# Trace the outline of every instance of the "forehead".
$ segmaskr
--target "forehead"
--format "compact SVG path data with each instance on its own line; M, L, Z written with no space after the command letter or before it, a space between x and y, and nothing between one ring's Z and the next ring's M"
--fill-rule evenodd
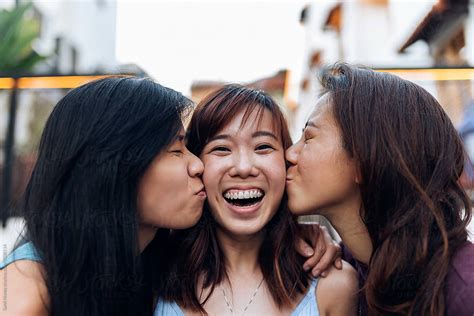
M331 107L331 102L330 97L328 93L327 93L323 95L317 100L313 110L310 115L308 119L308 121L312 121L325 119L326 118L331 115L330 111Z
M234 118L228 121L217 133L217 135L222 134L237 135L241 134L250 133L257 131L263 130L273 132L277 136L278 134L277 121L269 110L261 106L257 106L250 112L243 110L237 113Z

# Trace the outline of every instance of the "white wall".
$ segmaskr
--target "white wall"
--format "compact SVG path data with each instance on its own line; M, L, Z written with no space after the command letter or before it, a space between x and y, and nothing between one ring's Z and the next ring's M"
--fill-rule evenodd
M78 51L77 72L82 73L94 72L98 69L107 69L116 65L115 49L116 35L116 2L109 0L100 2L91 0L71 1L64 1L36 1L34 2L37 7L43 14L43 27L40 41L38 43L37 49L46 54L51 53L54 49L56 36L60 36L64 38L62 60L60 60L60 70L63 72L69 72L70 51L66 48L70 45L74 45Z

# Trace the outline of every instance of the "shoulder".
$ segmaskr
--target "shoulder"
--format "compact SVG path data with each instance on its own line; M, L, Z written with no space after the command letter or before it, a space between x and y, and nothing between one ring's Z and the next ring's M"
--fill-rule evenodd
M455 254L450 263L450 267L447 276L445 289L448 314L453 314L449 311L465 311L469 313L474 313L474 244L468 242L460 248Z
M49 297L46 285L44 279L44 270L42 265L38 262L27 260L20 260L12 263L0 270L0 281L2 285L0 288L0 296L2 299L2 315L48 315L47 308Z
M330 269L328 275L324 278L319 279L316 291L316 296L319 310L321 315L331 314L332 315L350 315L355 313L357 309L358 287L358 275L355 269L351 265L344 261L342 270L338 270L333 267Z

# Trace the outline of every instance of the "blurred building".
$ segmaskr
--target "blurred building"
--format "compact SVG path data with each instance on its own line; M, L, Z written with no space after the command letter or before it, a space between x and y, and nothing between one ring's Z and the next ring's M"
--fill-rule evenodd
M35 70L40 73L59 73L63 74L82 73L95 73L110 69L116 66L115 50L116 32L116 1L110 0L66 1L43 1L33 1L33 9L35 17L40 20L41 28L40 38L35 44L35 49L41 54L49 58ZM0 9L10 9L15 5L15 1L0 1Z
M255 81L242 84L248 87L265 91L275 99L287 115L293 114L291 110L296 106L290 102L287 97L289 74L289 70L279 70L276 74L259 79ZM191 88L191 98L197 105L205 96L227 84L229 82L213 81L193 81Z
M102 1L35 1L32 14L40 21L41 29L40 36L35 43L35 51L48 58L36 67L34 73L45 75L99 74L116 71L118 67L115 56L116 18L116 1ZM22 91L18 111L16 138L17 143L24 143L28 139L27 122L34 111L31 106L39 100L34 100L41 89L34 91ZM7 123L8 103L9 90L0 90L0 142L2 142ZM55 103L59 97L63 95L63 91L56 89L42 94L43 98L49 99ZM0 9L10 8L14 5L14 1L0 1ZM42 101L49 103L47 99Z
M322 66L339 61L392 71L401 76L420 84L438 99L456 125L461 122L464 108L473 97L474 70L468 66L474 64L474 35L473 2L468 0L411 1L383 0L355 0L335 2L313 1L302 10L300 22L306 30L305 51L305 64L299 90L298 105L291 123L293 137L297 137L316 99L320 88L317 79L317 73ZM441 71L447 67L468 69L452 71Z

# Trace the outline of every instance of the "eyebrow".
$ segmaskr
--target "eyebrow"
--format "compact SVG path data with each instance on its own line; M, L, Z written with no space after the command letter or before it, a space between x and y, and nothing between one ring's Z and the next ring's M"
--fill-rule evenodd
M278 140L278 139L273 133L266 131L258 131L254 133L253 132L252 137L259 137L266 136L276 139L274 140Z
M216 140L222 139L226 140L224 139L229 139L230 137L229 135L225 134L218 134L220 135L216 135L208 139L207 143L209 143Z
M180 134L176 136L176 141L179 141L180 142L185 140L185 136L182 134Z
M268 131L256 131L258 132L254 132L251 136L254 138L259 137L263 137L265 136L273 138L276 140L278 140L278 138L272 133ZM231 138L231 136L227 134L220 134L219 135L215 135L215 136L210 138L207 143L209 143L216 140L223 139L221 140L226 140Z

